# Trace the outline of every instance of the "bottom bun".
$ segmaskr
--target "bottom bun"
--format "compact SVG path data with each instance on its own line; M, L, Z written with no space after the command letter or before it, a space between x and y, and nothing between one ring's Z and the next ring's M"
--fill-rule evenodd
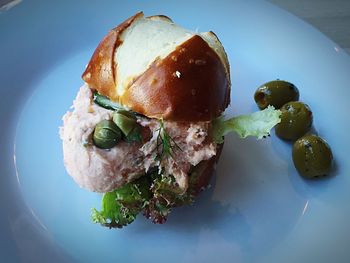
M190 189L188 189L188 190L192 196L197 196L199 193L207 188L214 173L216 168L216 165L219 159L222 152L223 147L224 143L217 145L217 151L216 155L212 157L208 160L201 161L194 169L191 174L189 180Z

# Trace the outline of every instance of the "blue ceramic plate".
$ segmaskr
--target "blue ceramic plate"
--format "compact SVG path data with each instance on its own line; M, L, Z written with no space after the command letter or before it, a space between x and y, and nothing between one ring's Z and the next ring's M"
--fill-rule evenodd
M350 239L350 186L349 137L350 59L341 49L313 28L289 14L267 3L259 1L177 1L23 1L13 8L0 14L0 87L1 91L0 116L1 125L0 186L1 215L0 220L1 262L347 262L350 257L349 243ZM271 138L259 141L253 138L242 140L234 135L227 136L224 150L211 188L200 196L195 205L174 210L166 225L155 225L140 216L133 224L122 230L110 230L90 223L90 207L99 207L101 196L79 188L67 174L63 166L61 144L58 133L62 115L68 110L82 82L80 77L95 47L108 30L141 9L146 15L165 14L182 26L202 31L213 30L221 39L228 53L232 74L232 102L227 111L227 116L257 111L253 98L254 90L264 82L278 78L292 81L301 91L301 100L309 104L314 113L314 126L316 131L329 142L334 152L335 162L331 177L315 181L305 181L296 173L291 160L291 145L280 140L272 134Z

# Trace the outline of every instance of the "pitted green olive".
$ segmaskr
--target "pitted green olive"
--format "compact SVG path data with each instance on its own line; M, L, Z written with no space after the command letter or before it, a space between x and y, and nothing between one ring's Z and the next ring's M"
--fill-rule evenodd
M103 120L97 124L94 131L93 136L93 141L95 146L102 149L109 149L113 147L121 140L122 136L122 132L114 122L110 120Z
M311 127L313 120L313 116L311 111L308 105L301 102L289 102L284 105L281 109L281 122L276 125L275 128L276 135L282 139L289 140L295 140L299 138L305 134Z
M325 175L330 171L332 164L333 157L332 152L327 142L318 136L314 135L305 135L299 139L294 143L292 152L293 160L295 166L300 175L306 178L312 178L321 176Z
M271 105L278 109L288 102L293 101L298 101L299 97L299 91L295 85L286 81L280 80L274 80L276 81L271 81L264 84L259 87L256 91L254 97L255 101L260 109L264 109L268 106Z
M119 111L113 114L113 122L118 126L125 136L128 136L131 131L138 125L135 119L133 118L129 115L129 116L123 112Z

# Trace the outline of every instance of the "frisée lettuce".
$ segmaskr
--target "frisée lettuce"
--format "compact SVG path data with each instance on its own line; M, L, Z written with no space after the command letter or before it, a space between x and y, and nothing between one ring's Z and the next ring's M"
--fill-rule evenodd
M282 120L280 119L281 111L279 110L275 110L273 106L269 106L269 107L261 111L255 112L251 114L246 115L242 115L225 120L223 115L213 121L212 132L214 141L220 144L224 142L224 136L231 132L236 132L241 138L245 138L249 136L254 136L260 139L269 135L272 128Z

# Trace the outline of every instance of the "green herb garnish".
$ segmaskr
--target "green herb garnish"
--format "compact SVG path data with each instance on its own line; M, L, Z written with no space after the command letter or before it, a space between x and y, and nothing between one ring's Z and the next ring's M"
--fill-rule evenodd
M164 126L164 124L163 120L159 120L160 126L158 130L156 151L157 151L156 160L157 160L161 161L164 157L169 156L173 158L174 158L173 154L175 149L182 151L182 150L172 137L168 134Z

